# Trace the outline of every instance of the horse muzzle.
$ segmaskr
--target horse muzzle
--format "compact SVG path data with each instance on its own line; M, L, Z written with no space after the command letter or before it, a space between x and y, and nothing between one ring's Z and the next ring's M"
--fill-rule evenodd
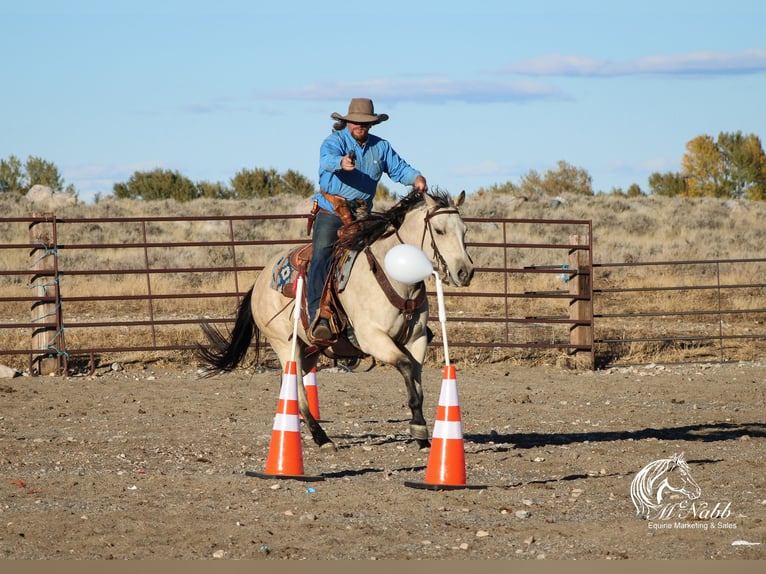
M450 283L456 287L465 287L471 284L474 274L474 268L471 266L460 266L460 267L455 274L450 269L448 273Z

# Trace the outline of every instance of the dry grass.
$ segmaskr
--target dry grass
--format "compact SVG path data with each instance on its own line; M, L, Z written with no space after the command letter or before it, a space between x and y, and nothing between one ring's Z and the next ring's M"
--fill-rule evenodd
M645 262L761 258L766 240L766 203L729 200L599 196L525 197L480 193L469 196L462 211L466 217L487 218L592 220L596 288L631 288L766 283L765 265L695 265L649 268L637 264ZM151 222L144 228L134 223L106 224L85 223L59 226L59 244L74 244L86 237L89 243L128 244L146 237L148 241L216 241L232 232L238 240L305 238L305 220L268 220L256 226L213 221ZM171 216L205 217L241 214L305 214L309 207L307 199L285 196L253 201L200 199L193 202L116 200L109 197L94 205L80 204L55 213L60 218ZM756 309L766 307L764 287L723 291L672 290L641 298L627 293L604 296L596 314L642 312L654 309L668 313L698 309ZM122 248L99 251L97 259L112 269L143 269L145 256L151 268L169 267L177 269L231 265L233 255L228 247L193 247L143 250ZM722 350L714 343L688 340L613 343L606 352L609 359L630 362L671 362L680 358L716 359ZM499 324L477 328L468 323L457 323L451 335L455 340L512 341L554 341L565 339L567 328L540 324ZM140 274L119 276L63 276L61 290L87 297L106 294L128 296L145 294L148 277ZM229 292L235 290L234 275L225 272L204 274L180 271L174 274L151 276L151 288L154 293ZM477 267L558 266L566 262L566 251L483 248L471 250ZM532 364L561 362L562 354L551 350L486 348L455 348L453 359L481 362L507 361ZM182 311L172 300L155 302L151 310L155 317L230 316L235 302L229 297L185 301ZM506 225L508 243L566 243L569 235L582 232L582 227L525 224ZM108 315L116 319L147 317L149 310L145 302L125 300L118 305L72 303L66 308L69 321ZM201 340L197 326L172 326L154 331L124 328L124 333L108 333L128 346L151 340L175 343ZM662 337L654 320L617 319L597 322L598 338L632 339ZM465 297L451 303L450 314L489 317L507 317L506 302L497 298ZM510 302L512 317L561 315L562 300L515 298ZM514 292L565 290L566 286L557 274L518 275ZM4 217L22 217L49 209L31 204L23 197L0 193L0 208ZM84 250L62 250L62 269L90 269L94 264L94 254ZM718 318L677 318L676 323L688 334L718 332ZM239 249L236 254L239 266L262 266L277 247ZM473 223L469 229L469 242L502 241L497 223ZM0 220L0 240L6 244L27 242L27 225ZM0 270L29 268L29 254L25 249L3 250ZM729 315L724 321L742 333L763 331L763 317ZM504 274L479 275L467 292L502 291ZM763 355L762 343L744 341L727 350L727 357L750 358ZM27 303L2 303L2 321L22 321L31 314ZM27 294L26 279L15 275L0 275L2 291ZM24 348L27 335L5 330L0 333L0 344L6 348ZM81 344L85 333L67 333L67 342ZM621 267L597 268L600 263L634 264ZM239 277L239 287L247 287L254 277ZM441 360L441 349L432 349L433 360ZM376 207L381 210L391 203L379 202ZM107 337L105 328L96 338Z

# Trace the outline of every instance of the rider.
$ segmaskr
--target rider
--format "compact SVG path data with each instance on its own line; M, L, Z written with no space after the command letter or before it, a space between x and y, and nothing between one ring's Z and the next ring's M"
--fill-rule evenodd
M307 279L307 291L308 307L312 335L315 340L329 340L332 336L329 320L331 314L319 304L331 265L338 229L352 222L355 214L363 216L371 210L379 181L385 172L392 181L412 186L414 190L422 192L428 191L425 177L400 157L387 140L369 133L371 127L387 120L388 114L375 114L372 100L365 98L355 98L350 101L347 114L343 117L335 111L330 117L337 121L333 126L333 132L325 138L320 149L319 179L320 191L314 195L316 210L312 238L313 252Z

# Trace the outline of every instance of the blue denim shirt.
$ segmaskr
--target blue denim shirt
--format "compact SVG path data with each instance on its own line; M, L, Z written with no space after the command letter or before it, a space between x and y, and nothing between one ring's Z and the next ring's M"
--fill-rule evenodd
M346 128L333 132L323 141L320 150L319 179L320 189L329 194L340 195L349 199L364 199L371 209L379 180L385 172L392 181L406 185L413 185L420 172L412 167L397 154L388 141L370 133L364 146L359 145ZM356 153L356 169L352 171L344 171L341 167L341 160L352 148ZM332 205L318 192L314 197L321 208L332 211Z

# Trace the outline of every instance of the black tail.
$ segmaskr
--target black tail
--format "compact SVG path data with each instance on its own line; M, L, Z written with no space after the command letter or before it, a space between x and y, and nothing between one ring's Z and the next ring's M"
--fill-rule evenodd
M198 346L196 356L206 364L202 368L202 377L210 377L217 374L234 370L245 357L256 330L251 308L251 303L253 288L251 287L240 302L234 328L228 338L217 328L208 323L203 323L201 327L209 343L209 347ZM256 357L258 353L258 343L256 339Z

